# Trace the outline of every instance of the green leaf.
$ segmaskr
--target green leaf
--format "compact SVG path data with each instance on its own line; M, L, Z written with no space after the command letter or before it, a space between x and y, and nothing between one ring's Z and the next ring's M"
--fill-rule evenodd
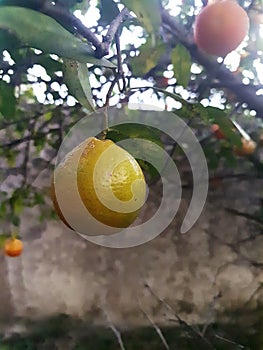
M158 147L165 148L160 138L161 133L158 129L148 126L140 124L132 123L126 123L124 124L120 124L115 126L109 130L106 135L106 139L110 139L116 143L117 142L127 139L143 139L151 142L146 144L145 144L142 149L136 148L135 152L131 152L142 168L142 169L146 171L150 177L151 180L159 176L159 173L154 166L147 161L145 159L152 159L162 168L165 162L164 158L156 152L156 147L154 147L154 144L160 146ZM139 158L143 153L144 159Z
M57 0L56 3L62 5L67 8L68 8L68 9L73 7L78 3L83 1L75 0Z
M9 30L5 29L4 30L0 30L0 52L4 51L5 50L11 51L12 49L17 48L20 46L20 43L16 36L12 34Z
M171 55L174 73L174 77L176 78L178 86L179 85L181 85L185 87L187 86L190 78L191 73L190 69L191 69L192 62L191 57L189 52L183 45L179 44L177 44L177 46L172 50L172 54Z
M161 25L160 2L159 0L122 0L122 3L129 9L134 12L141 23L147 31L150 34L155 35L159 33L159 30Z
M233 149L228 147L229 148L223 147L221 149L221 157L225 159L225 162L226 166L233 168L237 165L237 158L233 153Z
M4 248L4 247L6 240L10 238L12 236L9 234L0 234L0 248Z
M209 169L213 170L217 169L219 165L220 157L218 153L216 153L214 149L213 149L210 144L209 146L203 146L203 150L205 154Z
M101 16L99 20L99 24L103 26L104 26L110 23L114 19L115 19L118 14L119 14L119 10L117 4L112 0L100 0L100 12Z
M52 77L53 77L55 72L63 70L62 69L62 63L59 61L55 60L48 55L44 55L43 54L39 55L35 55L32 59L34 63L34 64L38 64L43 66L46 70L48 75L49 75Z
M86 108L91 112L95 110L93 102L92 97L91 89L89 81L89 72L86 64L71 60L64 59L63 71L64 73L64 81L68 88L70 93Z
M37 11L20 7L6 6L2 6L0 12L0 28L10 31L13 34L22 42L32 48L39 49L45 53L56 54L61 57L76 60L85 63L90 63L102 66L115 67L112 63L105 59L95 59L95 52L87 42L82 41L69 32L53 19L52 18Z
M206 107L206 112L209 113L210 121L211 119L214 123L218 124L221 130L230 144L230 145L239 147L242 145L241 138L240 134L236 132L236 130L232 122L228 117L227 113L215 107Z
M14 226L18 227L20 224L20 217L15 214L14 213L11 217L11 222Z
M80 10L82 15L85 15L87 12L90 6L90 0L79 0L74 6L72 9L73 11L76 10ZM63 0L60 1L63 2Z
M24 208L24 206L23 201L21 197L20 197L16 198L16 199L13 206L14 214L16 215L20 215Z
M14 88L9 84L3 81L0 81L0 111L4 117L9 118L10 118L14 117L16 110L16 99L14 95Z
M165 53L166 47L165 43L158 42L154 48L149 40L147 42L140 47L140 51L139 55L131 59L130 63L132 68L132 72L136 75L142 75L146 73L156 66L158 62L164 53Z

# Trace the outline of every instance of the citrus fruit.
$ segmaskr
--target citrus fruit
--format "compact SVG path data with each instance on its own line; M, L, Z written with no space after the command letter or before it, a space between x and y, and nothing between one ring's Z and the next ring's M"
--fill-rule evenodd
M218 139L224 139L226 138L224 134L220 128L218 124L213 124L211 127L211 131L215 136Z
M243 137L241 141L242 141L242 146L240 147L235 147L234 149L234 153L239 156L243 156L252 155L255 151L257 145L256 142L250 139L251 140L248 140Z
M138 163L127 151L120 147L110 140L99 140L94 137L88 139L72 150L56 168L54 174L51 190L51 196L56 212L65 224L72 229L81 233L89 235L102 235L115 233L131 225L137 217L140 209L145 202L146 192L146 185L143 173Z
M23 250L23 244L21 240L16 238L10 238L6 240L4 246L4 251L6 255L11 257L15 257L20 256Z
M213 55L224 57L229 53L238 47L238 46L244 39L248 31L249 25L249 19L246 11L233 0L220 0L216 2L208 5L199 13L196 19L194 31L194 37L196 45L202 50L207 53Z

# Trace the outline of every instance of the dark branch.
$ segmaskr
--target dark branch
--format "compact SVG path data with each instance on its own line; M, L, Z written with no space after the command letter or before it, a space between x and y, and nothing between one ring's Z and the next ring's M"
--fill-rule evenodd
M110 46L119 27L124 20L131 17L129 10L125 8L120 12L118 16L114 19L110 25L107 33L104 38L102 43L93 32L88 28L75 16L64 6L59 3L54 4L50 1L36 0L28 0L28 2L23 2L16 0L5 0L1 5L15 6L26 7L43 13L53 18L65 28L69 31L74 34L79 34L83 38L89 41L96 49L96 57L101 58L109 54L109 50Z
M110 25L106 35L104 37L102 42L100 42L96 35L88 28L76 17L68 11L62 6L58 4L57 5L53 5L49 3L46 4L40 8L41 12L53 18L68 30L77 33L94 45L96 49L96 57L101 58L109 54L109 49L111 44L118 29L122 22L131 16L128 9L124 8L112 22Z
M103 39L103 43L98 47L97 48L97 58L100 58L108 54L110 46L122 22L127 19L131 17L130 13L128 9L124 8L118 15L111 23L107 32Z
M72 14L63 6L56 4L58 5L53 5L49 3L45 3L40 9L41 12L53 18L54 19L64 27L71 32L76 33L77 33L87 40L91 43L98 49L102 44L96 36L95 34L91 32L89 28L88 28L76 17Z

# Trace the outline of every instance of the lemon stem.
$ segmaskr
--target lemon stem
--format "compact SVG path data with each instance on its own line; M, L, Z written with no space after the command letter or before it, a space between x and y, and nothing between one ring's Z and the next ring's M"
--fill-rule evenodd
M102 139L105 139L108 131L109 131L109 121L108 112L108 108L106 107L104 111L104 127Z
M12 232L14 233L11 234L11 239L14 240L18 237L17 236L18 232L16 230Z

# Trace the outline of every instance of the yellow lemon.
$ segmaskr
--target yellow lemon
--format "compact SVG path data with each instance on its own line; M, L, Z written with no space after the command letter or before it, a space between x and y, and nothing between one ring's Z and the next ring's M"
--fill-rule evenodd
M137 161L125 150L118 146L110 140L99 140L94 137L88 139L72 150L56 168L54 174L51 190L51 197L56 211L59 216L66 225L74 230L87 235L102 235L115 233L131 225L138 215L140 209L145 202L146 194L146 185L143 173Z

